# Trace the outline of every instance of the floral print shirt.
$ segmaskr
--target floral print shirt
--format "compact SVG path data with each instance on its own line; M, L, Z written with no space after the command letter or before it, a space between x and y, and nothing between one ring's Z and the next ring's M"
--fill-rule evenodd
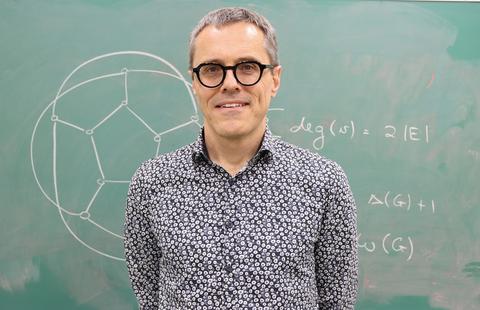
M256 154L238 174L232 176L209 159L203 138L203 129L196 141L178 150L146 161L138 168L130 184L127 201L124 229L125 256L133 289L141 309L331 309L353 309L357 293L358 264L356 206L346 175L338 164L317 154L292 145L272 136L267 127L262 142Z

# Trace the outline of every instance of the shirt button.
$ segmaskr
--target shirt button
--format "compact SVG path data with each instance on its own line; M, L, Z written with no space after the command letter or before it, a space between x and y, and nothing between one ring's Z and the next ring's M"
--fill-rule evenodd
M228 183L231 187L235 182L236 181L232 178L231 177L228 181Z
M229 229L233 227L234 225L233 221L228 221L225 226Z
M234 270L233 269L232 265L228 264L230 265L226 265L225 268L225 270L230 273Z

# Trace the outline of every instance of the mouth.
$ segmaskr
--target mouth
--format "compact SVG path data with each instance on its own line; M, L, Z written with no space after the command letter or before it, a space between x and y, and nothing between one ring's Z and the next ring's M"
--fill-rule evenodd
M247 102L223 102L214 106L216 107L214 108L223 109L230 109L241 108L246 106L249 105Z

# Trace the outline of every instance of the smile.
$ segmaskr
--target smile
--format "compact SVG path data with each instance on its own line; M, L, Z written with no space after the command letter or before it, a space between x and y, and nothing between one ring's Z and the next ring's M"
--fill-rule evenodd
M222 109L237 108L243 107L249 104L245 103L224 103L216 106L216 108L224 108Z

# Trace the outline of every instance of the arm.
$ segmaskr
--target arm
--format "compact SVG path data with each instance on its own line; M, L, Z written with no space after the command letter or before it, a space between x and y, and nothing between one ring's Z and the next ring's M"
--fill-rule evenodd
M125 256L128 270L133 290L136 296L140 309L158 309L159 272L158 267L159 258L161 254L154 235L150 226L150 220L148 217L148 201L146 196L148 192L145 187L145 181L143 169L143 164L137 171L133 177L129 187L126 210L124 228L124 238Z
M328 183L331 187L328 191L327 204L323 213L319 239L315 247L315 261L316 279L319 298L319 309L353 309L357 296L358 274L358 258L357 235L356 206L346 175L339 165L335 164L330 176L332 179Z

